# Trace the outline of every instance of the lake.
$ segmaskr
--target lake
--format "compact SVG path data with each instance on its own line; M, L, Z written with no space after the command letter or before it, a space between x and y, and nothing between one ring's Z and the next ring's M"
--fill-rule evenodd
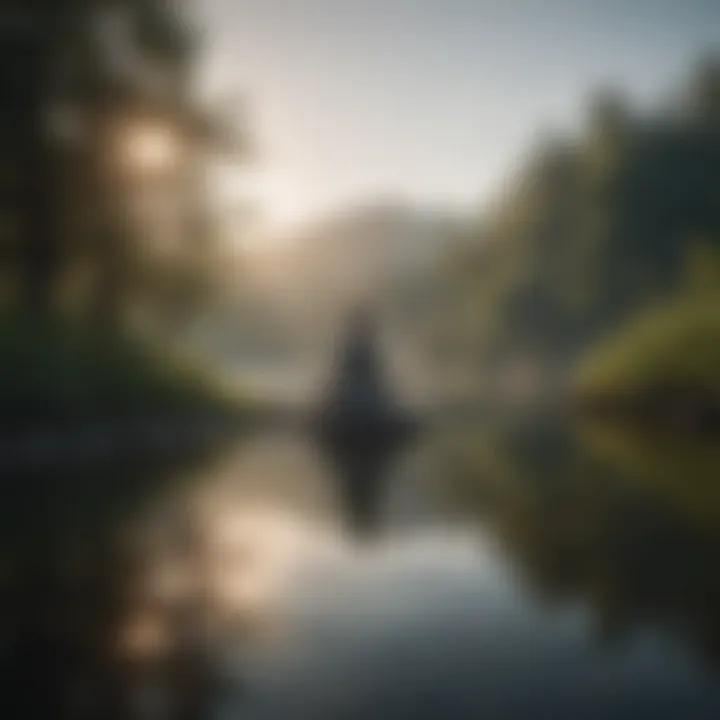
M264 426L189 460L153 465L137 460L111 468L93 467L7 481L13 512L4 514L8 599L6 657L14 716L76 717L343 718L720 718L720 448L709 439L656 435L635 428L592 425L555 417L445 422L396 447L363 440L330 450L298 428Z

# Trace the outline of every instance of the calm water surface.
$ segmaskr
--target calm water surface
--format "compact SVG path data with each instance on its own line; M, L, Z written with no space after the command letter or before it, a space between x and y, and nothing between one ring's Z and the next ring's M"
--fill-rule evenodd
M546 419L522 424L477 423L431 431L409 446L376 457L364 446L330 454L300 432L261 431L206 461L133 508L120 536L141 562L128 577L121 612L116 612L111 645L122 662L126 714L132 717L301 718L720 718L720 449L707 441L652 436L628 429L572 426ZM85 675L73 697L76 716L93 716L92 681ZM195 709L182 715L180 694Z

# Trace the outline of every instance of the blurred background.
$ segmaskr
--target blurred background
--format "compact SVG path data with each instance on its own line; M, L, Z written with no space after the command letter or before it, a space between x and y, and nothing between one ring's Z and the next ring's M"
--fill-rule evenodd
M8 717L537 717L538 708L552 717L719 717L717 665L720 642L720 448L720 8L711 0L342 0L0 0L0 658Z

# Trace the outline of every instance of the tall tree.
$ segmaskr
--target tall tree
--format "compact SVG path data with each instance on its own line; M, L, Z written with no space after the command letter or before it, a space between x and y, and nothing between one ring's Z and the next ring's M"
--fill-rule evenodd
M196 100L192 83L197 51L196 35L185 3L175 0L4 0L0 6L0 211L6 231L0 246L0 261L21 276L21 295L25 306L44 311L51 309L61 281L83 269L91 276L88 302L104 324L119 324L128 301L142 288L150 295L165 283L144 280L155 270L158 278L175 276L176 285L195 266L209 238L197 230L206 220L201 178L202 155L208 142L218 138L220 125ZM179 222L174 256L155 256L141 247L141 236L130 211L132 198L161 185L165 194L175 192L177 217L187 213L187 220Z

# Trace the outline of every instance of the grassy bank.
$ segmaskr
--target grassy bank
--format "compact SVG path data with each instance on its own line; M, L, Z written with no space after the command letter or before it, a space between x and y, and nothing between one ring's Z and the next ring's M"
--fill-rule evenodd
M594 409L684 419L714 418L720 422L720 296L713 294L701 297L688 297L641 315L592 352L582 364L578 376L576 389L582 405Z
M47 319L42 321L14 317L0 322L0 424L4 426L23 427L83 424L99 421L126 421L149 416L208 411L230 410L240 405L240 398L227 394L210 372L170 356L160 348L128 337L99 332L85 326Z

